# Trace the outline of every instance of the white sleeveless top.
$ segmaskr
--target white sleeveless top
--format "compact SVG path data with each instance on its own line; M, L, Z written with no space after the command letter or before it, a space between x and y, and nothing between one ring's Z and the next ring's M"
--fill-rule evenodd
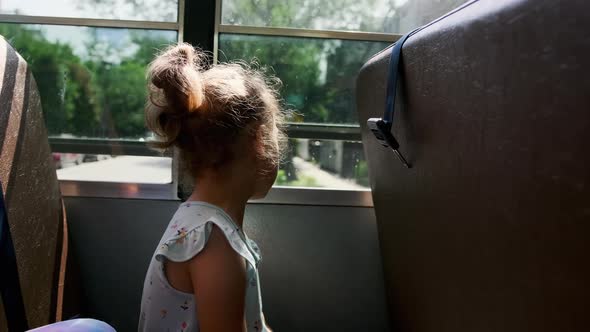
M255 243L247 237L223 210L213 205L202 202L188 202L181 204L168 226L154 254L148 269L144 284L139 325L139 331L199 331L199 326L196 315L194 294L180 291L175 289L169 284L164 271L164 264L165 260L180 262L188 261L202 250L206 244L214 224L222 230L232 248L246 260L247 264L246 279L245 318L248 332L268 331L262 313L262 306L257 266L260 261L259 249Z

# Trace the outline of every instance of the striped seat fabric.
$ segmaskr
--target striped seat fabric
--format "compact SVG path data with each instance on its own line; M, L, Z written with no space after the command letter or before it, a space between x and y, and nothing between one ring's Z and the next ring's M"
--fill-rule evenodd
M66 257L64 229L65 215L63 211L60 192L43 119L40 98L35 81L26 61L0 35L0 180L5 200L10 233L13 241L26 316L28 326L32 328L50 323L61 319L62 287L58 287L60 280L63 287L65 268L60 268ZM0 301L0 331L7 330L7 317ZM2 266L0 271L5 272Z

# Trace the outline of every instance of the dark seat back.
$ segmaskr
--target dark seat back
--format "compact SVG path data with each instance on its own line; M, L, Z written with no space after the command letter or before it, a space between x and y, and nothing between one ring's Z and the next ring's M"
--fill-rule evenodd
M378 224L393 329L401 331L505 331L582 331L590 327L590 264L590 78L590 22L588 1L583 0L480 0L416 34L404 44L402 73L405 84L398 92L402 97L396 111L393 130L414 167L406 170L394 154L379 145L366 126L367 118L381 116L384 106L389 51L378 54L363 67L357 83L358 107Z
M58 304L63 298L58 297L62 248L63 224L61 197L43 119L39 94L34 80L25 60L0 36L0 112L0 179L7 209L7 215L17 260L18 270L27 319L30 327L34 327L47 324L56 320ZM0 304L0 330L5 330L6 320L3 309ZM1 273L7 272L0 267Z

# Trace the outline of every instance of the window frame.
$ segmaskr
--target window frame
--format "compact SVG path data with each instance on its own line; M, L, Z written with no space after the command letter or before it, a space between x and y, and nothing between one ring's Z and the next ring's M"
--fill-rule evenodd
M261 27L221 24L221 0L190 1L178 0L178 20L174 22L140 21L134 20L96 19L0 14L0 23L56 25L113 28L143 29L177 31L179 42L186 41L214 54L212 61L217 64L217 58L220 34L251 35L286 37L302 37L314 39L334 39L393 43L402 36L398 34L368 32L325 30L273 27ZM179 187L187 186L186 177L179 176L177 153L170 153L164 156L173 157L172 182L167 184L148 184L59 180L63 196L171 200L179 200ZM252 201L251 203L374 207L370 189L360 190L302 187L273 186L267 197L261 200ZM53 152L157 156L162 156L148 147L147 142L121 139L87 139L50 137L49 142ZM289 138L361 141L360 125L319 124L308 123L288 123L287 132Z

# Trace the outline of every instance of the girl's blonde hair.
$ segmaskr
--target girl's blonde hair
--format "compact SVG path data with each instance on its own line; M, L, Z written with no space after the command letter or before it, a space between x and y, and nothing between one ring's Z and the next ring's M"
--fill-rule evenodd
M249 135L256 145L257 158L266 166L258 171L265 172L277 167L286 143L286 137L283 130L284 114L280 106L277 90L281 81L271 76L265 76L259 71L238 63L220 64L207 67L207 57L203 52L185 43L170 47L160 53L150 65L147 72L149 96L145 114L147 127L160 139L153 144L159 148L178 147L181 151L189 169L195 175L206 168L217 168L231 161L234 156L234 144L242 134Z

